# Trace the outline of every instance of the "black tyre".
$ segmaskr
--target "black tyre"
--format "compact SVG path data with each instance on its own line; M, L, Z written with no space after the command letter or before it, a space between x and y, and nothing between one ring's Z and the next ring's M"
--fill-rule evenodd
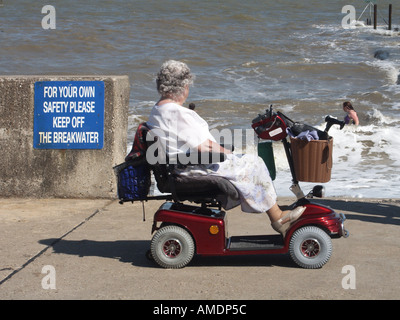
M192 259L194 255L195 249L194 241L191 235L184 229L175 225L171 225L160 228L154 235L152 239L150 248L151 250L151 255L155 262L162 267L167 268L172 268L176 269L185 267Z
M295 263L301 267L311 269L320 268L329 261L332 253L332 241L328 234L320 228L313 226L306 226L295 231L292 236L290 241L289 248L290 256Z

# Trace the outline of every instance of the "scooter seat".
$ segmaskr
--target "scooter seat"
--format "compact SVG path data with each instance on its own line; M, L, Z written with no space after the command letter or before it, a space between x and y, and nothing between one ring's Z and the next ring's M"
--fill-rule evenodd
M174 179L176 191L179 198L185 198L188 200L196 198L211 198L221 196L228 196L228 197L236 200L240 198L237 189L226 179L221 177L211 176L205 176L191 177L176 175Z
M235 200L239 200L239 194L236 188L226 179L222 177L208 175L202 176L188 176L175 174L171 174L169 180L168 177L167 167L163 165L157 165L152 167L157 184L157 188L164 193L175 193L176 197L181 201L188 200L198 202L207 202L211 199L216 199L218 200L224 197L228 197Z

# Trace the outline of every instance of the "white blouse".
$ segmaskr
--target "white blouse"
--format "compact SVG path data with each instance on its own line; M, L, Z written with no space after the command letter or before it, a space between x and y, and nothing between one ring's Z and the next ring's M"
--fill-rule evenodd
M167 103L160 106L155 105L152 110L147 123L154 135L158 136L162 145L169 156L184 153L191 149L195 149L206 140L210 140L215 141L214 137L210 134L207 122L194 111L174 103Z

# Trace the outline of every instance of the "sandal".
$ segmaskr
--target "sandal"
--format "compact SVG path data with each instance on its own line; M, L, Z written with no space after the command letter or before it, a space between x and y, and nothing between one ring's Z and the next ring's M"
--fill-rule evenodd
M285 236L286 232L289 228L295 221L299 219L306 209L306 207L300 206L299 206L289 212L282 217L278 220L272 223L271 225L274 230L280 233L284 236Z

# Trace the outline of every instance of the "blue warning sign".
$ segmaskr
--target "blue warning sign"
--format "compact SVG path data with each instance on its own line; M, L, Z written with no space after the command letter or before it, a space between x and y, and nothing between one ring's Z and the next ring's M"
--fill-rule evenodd
M104 137L104 81L43 81L35 83L34 102L34 148L41 149L102 149Z

